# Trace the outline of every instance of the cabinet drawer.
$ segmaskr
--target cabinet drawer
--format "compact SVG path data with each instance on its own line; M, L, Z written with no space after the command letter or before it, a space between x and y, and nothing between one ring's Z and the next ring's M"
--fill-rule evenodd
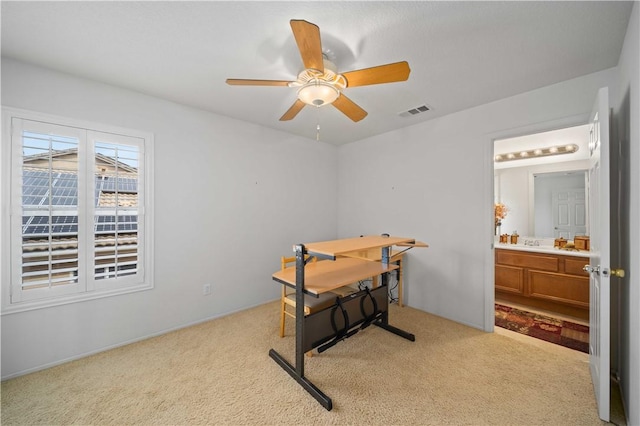
M529 254L524 254L521 252L517 252L506 250L496 250L496 263L503 265L507 265L533 269L554 272L558 272L559 268L559 260L557 257Z
M581 276L588 277L588 273L583 270L583 267L589 263L589 258L565 258L565 273L570 274Z
M495 267L495 283L496 289L507 292L519 294L524 294L524 272L523 268L497 265Z
M589 306L589 279L586 277L576 277L559 274L549 273L538 271L528 271L528 290L531 297L565 303L575 306L585 308Z

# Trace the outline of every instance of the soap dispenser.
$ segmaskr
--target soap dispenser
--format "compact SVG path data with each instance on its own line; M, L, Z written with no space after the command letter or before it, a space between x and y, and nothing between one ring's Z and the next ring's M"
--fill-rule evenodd
M517 230L516 232L515 229L513 233L510 237L510 240L511 244L517 244L518 236Z

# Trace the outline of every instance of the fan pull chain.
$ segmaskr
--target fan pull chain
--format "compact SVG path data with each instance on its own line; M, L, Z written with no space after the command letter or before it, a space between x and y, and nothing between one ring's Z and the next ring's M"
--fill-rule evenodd
M319 120L320 116L319 107L316 107L317 120L316 133L316 141L320 141L320 124Z

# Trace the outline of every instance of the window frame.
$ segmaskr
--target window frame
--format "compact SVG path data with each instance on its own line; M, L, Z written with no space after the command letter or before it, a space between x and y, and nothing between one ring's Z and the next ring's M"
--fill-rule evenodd
M0 199L2 206L0 213L0 247L1 315L73 303L141 291L154 289L153 268L154 255L153 216L153 155L154 135L148 132L14 108L2 106L2 144L0 148L0 164L2 168L0 175ZM86 285L77 292L39 299L12 302L12 288L15 284L14 271L22 268L22 263L14 260L15 249L22 253L22 246L18 243L21 238L14 235L18 223L22 224L22 196L13 190L17 170L21 170L23 157L21 148L17 153L12 121L18 119L77 129L86 136L79 141L86 153L85 159L95 155L95 144L99 142L101 136L108 138L115 143L119 140L137 140L140 152L141 172L138 178L138 209L139 213L138 234L138 258L140 273L137 280L121 280L117 286L106 286L93 278L94 271L93 244L94 233L89 231L94 220L95 206L87 199L80 201L83 194L89 199L91 191L83 191L94 177L93 161L86 161L79 155L78 206L78 222L82 221L87 222L86 234L78 237L78 259L82 258L84 266L78 273L92 278L84 280Z

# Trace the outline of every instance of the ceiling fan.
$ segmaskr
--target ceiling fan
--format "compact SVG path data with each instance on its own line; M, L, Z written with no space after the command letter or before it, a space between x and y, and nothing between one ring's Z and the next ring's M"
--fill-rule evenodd
M351 71L339 74L334 64L323 54L319 26L303 20L291 20L290 24L305 68L294 81L273 80L235 79L226 79L228 85L279 86L297 87L297 101L285 112L280 121L291 120L307 105L318 107L331 104L356 123L366 117L367 112L343 94L344 88L403 81L408 79L410 71L409 64L405 61L387 64L364 69Z

